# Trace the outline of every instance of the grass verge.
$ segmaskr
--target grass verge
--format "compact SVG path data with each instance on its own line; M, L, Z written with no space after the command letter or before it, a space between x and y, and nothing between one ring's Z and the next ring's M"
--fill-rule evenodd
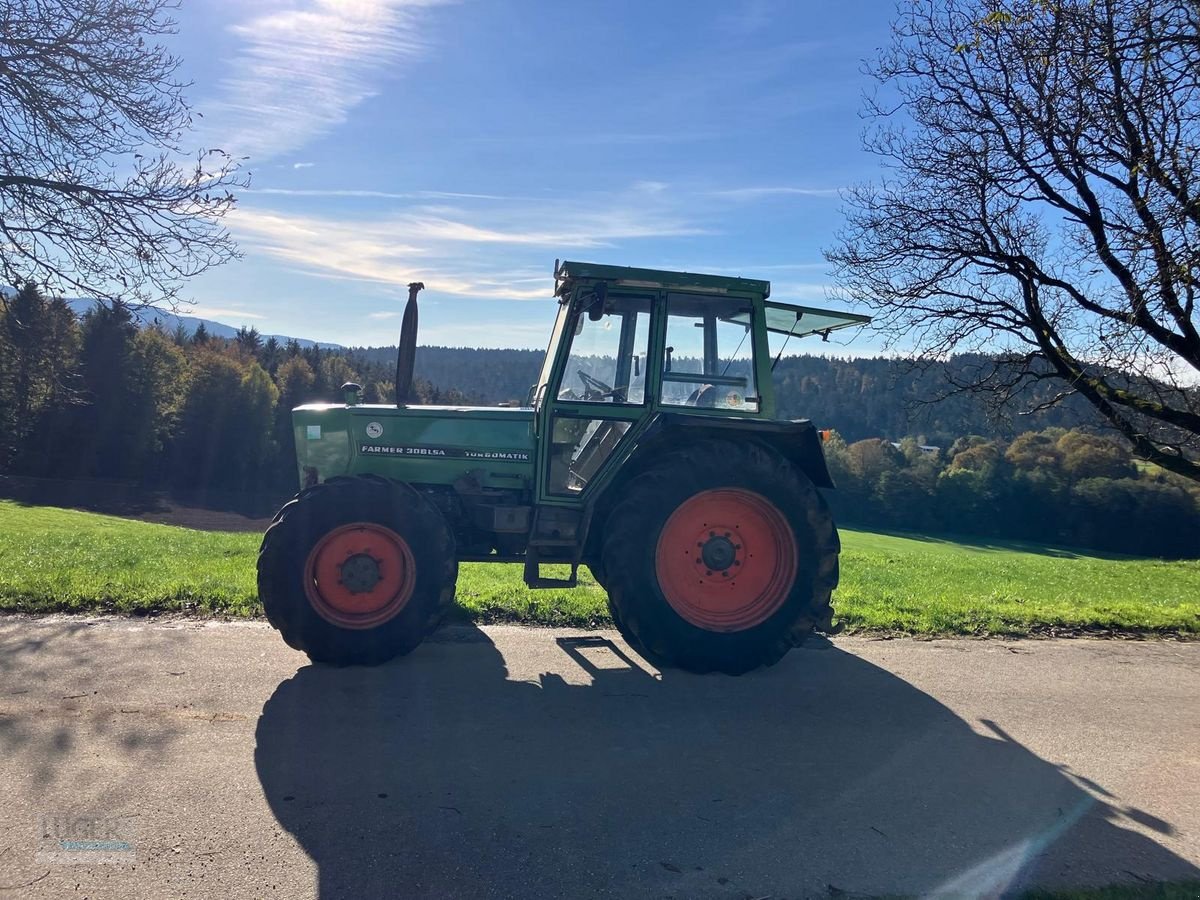
M928 635L1022 635L1042 633L1200 634L1200 562L1105 558L1035 545L963 543L929 538L843 531L842 584L834 598L839 618L852 629ZM255 590L255 561L259 535L196 531L80 512L0 501L0 610L28 612L174 612L246 616L260 613ZM530 591L523 584L518 565L463 564L457 589L457 615L473 621L597 627L609 623L604 593L584 570L578 589Z

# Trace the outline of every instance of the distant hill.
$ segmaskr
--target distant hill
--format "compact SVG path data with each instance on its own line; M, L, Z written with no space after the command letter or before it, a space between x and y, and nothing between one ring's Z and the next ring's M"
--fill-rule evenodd
M172 333L181 325L187 335L191 336L202 323L210 336L231 339L237 335L238 328L209 319L172 313L155 309L142 309L133 314L143 326L148 326L157 321L166 332ZM68 298L66 302L77 315L81 316L91 308L96 301L85 298ZM318 346L325 349L342 349L342 345L295 337L302 347ZM292 339L292 336L262 333L263 341L273 337L282 344Z
M947 447L958 437L975 434L1009 440L1020 432L1051 427L1103 426L1091 405L1078 396L1028 416L1024 411L1049 399L1062 388L1050 382L1030 386L1019 401L997 415L979 393L961 393L945 397L951 383L964 381L972 370L989 362L987 356L963 355L930 366L916 367L910 362L889 358L844 359L807 355L781 357L773 375L780 418L810 418L821 427L837 429L848 441L877 437L897 439L909 435L922 437L924 443ZM442 390L459 390L469 402L487 405L523 402L541 367L544 350L450 348L418 346L414 373ZM395 346L340 350L366 383L392 380L395 363Z

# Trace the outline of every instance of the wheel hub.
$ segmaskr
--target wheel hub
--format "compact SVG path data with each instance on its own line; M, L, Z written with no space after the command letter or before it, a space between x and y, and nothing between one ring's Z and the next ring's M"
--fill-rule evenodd
M705 566L709 571L724 572L734 565L740 565L740 561L736 559L737 551L742 545L734 543L732 533L728 532L721 534L710 532L709 538L701 543L699 556L696 561Z
M382 579L380 565L381 561L365 553L359 553L350 556L341 564L339 583L345 587L351 594L359 594L370 593Z

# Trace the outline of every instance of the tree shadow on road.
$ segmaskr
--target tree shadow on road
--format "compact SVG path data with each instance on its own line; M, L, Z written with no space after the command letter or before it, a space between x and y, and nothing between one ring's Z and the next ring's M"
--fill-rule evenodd
M307 666L277 688L258 721L255 760L263 791L277 819L316 862L320 897L786 897L865 893L1000 895L1034 884L1101 883L1142 878L1196 878L1200 871L1130 826L1170 834L1171 826L1029 752L992 722L973 728L934 699L876 666L824 642L792 653L778 667L737 679L653 671L603 638L559 639L568 678L525 671L530 663L510 648L508 661L477 629L458 629L405 659L371 670Z

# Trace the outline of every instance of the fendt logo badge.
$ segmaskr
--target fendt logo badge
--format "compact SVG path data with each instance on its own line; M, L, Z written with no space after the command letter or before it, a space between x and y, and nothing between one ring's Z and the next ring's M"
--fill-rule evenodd
M384 430L382 424L375 421L370 421L366 427L366 433L369 438L373 439L377 439L383 435Z

